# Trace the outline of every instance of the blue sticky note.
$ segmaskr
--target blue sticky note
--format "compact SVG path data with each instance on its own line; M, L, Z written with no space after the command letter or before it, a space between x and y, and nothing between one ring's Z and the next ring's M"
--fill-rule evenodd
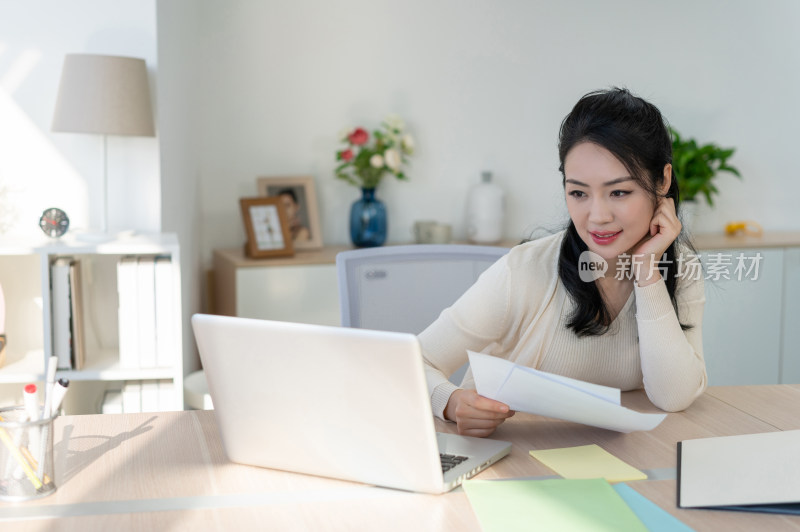
M626 484L624 483L619 483L612 486L613 488L627 504L647 528L651 532L694 532L692 529Z

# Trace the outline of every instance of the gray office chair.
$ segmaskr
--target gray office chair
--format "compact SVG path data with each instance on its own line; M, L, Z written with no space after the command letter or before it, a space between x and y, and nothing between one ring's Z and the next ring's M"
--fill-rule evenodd
M357 249L338 253L336 259L342 326L418 334L437 318L442 311L458 299L477 279L484 270L510 250L506 247L463 245L446 245L420 244ZM466 370L466 364L450 377L451 381L458 384Z

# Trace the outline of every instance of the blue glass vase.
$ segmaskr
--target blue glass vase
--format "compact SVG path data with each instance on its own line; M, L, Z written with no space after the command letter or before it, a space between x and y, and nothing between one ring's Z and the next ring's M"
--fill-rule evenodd
M362 188L362 197L352 204L350 212L350 234L352 242L356 247L376 247L385 244L387 233L387 219L386 208L383 202L375 198L375 189Z

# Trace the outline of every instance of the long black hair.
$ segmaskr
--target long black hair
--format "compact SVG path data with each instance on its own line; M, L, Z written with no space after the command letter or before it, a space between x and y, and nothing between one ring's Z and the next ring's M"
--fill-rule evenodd
M672 162L672 144L668 127L659 110L652 104L624 89L613 88L608 90L590 92L582 97L561 123L559 138L560 171L565 185L564 164L568 152L579 143L590 142L609 150L626 168L632 177L657 203L664 180L664 166ZM575 306L567 324L578 336L601 335L608 331L612 321L610 314L595 283L581 281L578 268L580 254L588 249L570 219L561 248L558 266L559 276ZM662 264L667 290L677 314L675 295L679 266L676 256L676 242L693 249L682 230L679 236L667 249ZM676 213L680 212L677 180L673 175L666 197L674 198ZM690 326L681 324L684 329Z

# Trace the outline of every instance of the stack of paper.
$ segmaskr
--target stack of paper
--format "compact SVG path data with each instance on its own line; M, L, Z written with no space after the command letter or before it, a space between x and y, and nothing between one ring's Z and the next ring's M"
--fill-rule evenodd
M637 412L620 406L620 390L548 373L521 366L507 360L469 351L468 355L477 390L480 395L505 403L513 410L551 417L626 433L642 430L651 430L660 424L667 414L649 414Z
M647 479L645 474L595 445L567 448L529 451L532 455L565 478L540 480L530 479L485 481L469 480L464 482L464 489L485 532L495 531L512 532L519 530L566 531L665 531L686 532L691 529L627 485L622 483L611 486L610 482L625 480Z
M484 532L549 531L563 532L576 531L582 532L603 531L607 532L662 530L691 531L688 527L626 485L620 484L612 487L605 479L550 479L546 480L466 480L463 487Z

